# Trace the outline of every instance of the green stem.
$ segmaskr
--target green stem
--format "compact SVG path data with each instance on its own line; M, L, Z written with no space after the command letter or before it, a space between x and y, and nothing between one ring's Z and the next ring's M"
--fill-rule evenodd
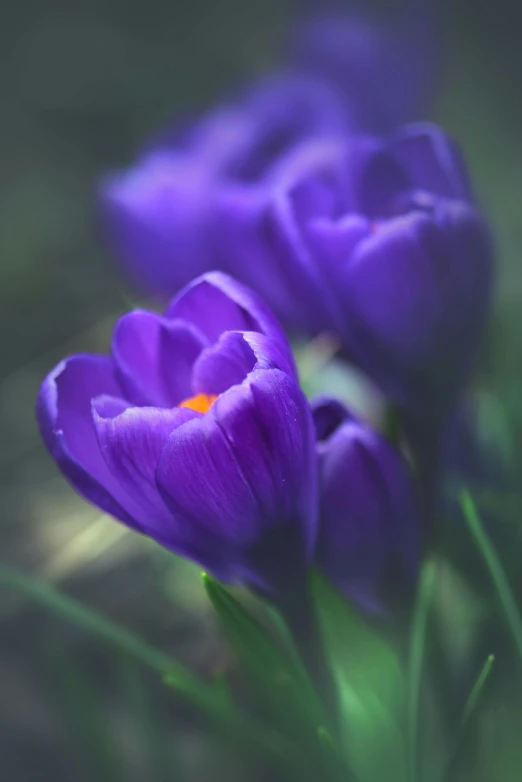
M338 713L337 695L330 672L327 665L317 618L315 611L315 607L309 597L308 584L302 584L300 588L285 595L285 599L277 602L277 607L286 624L302 662L316 689L324 706L334 725L337 723Z

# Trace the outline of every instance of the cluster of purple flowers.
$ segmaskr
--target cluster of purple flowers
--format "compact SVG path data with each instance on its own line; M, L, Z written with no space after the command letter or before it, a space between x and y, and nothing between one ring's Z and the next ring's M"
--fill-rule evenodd
M188 129L167 133L128 171L108 176L101 185L101 211L105 234L128 274L144 291L165 298L176 295L163 315L136 309L116 323L110 356L75 355L60 363L44 381L38 399L38 416L44 441L64 474L84 497L132 528L196 562L225 582L243 584L275 599L303 579L309 566L317 564L345 593L367 602L393 567L414 579L422 540L423 514L430 513L420 494L432 483L444 434L469 381L488 314L492 283L492 247L487 227L476 204L459 150L443 131L427 123L395 127L414 113L426 76L426 24L412 14L389 30L336 13L310 19L300 30L285 72L265 78L236 100L213 111ZM335 334L341 356L354 364L380 389L399 418L409 454L332 397L308 401L301 390L290 345L280 324L295 335Z

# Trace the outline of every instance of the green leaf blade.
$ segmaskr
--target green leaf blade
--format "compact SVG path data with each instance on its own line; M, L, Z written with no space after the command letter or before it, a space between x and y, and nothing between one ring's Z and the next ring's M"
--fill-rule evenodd
M474 502L468 491L463 491L460 498L461 507L470 532L483 558L495 588L506 622L511 634L521 665L522 663L522 617L498 555L489 538L481 521Z
M404 679L398 656L389 643L369 626L352 606L318 573L312 575L312 588L326 655L339 693L340 733L347 764L359 782L378 782L382 779L402 781L406 778L407 760L404 723L405 689Z
M408 690L408 738L409 776L410 782L417 782L420 776L420 762L419 755L420 749L419 730L421 687L426 651L428 618L435 587L437 565L435 560L427 560L422 567L417 596L414 608L409 647Z
M277 724L294 738L300 738L303 734L315 736L318 728L324 721L324 713L314 688L303 666L275 641L259 623L228 590L210 576L203 574L203 580L206 591L223 627L225 634L243 667L250 675L250 682Z

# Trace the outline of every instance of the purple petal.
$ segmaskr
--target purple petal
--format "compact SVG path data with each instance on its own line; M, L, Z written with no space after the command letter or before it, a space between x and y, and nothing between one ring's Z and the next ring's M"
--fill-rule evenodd
M186 320L196 326L212 342L216 342L224 331L256 331L265 334L280 346L281 353L285 356L285 370L296 377L295 364L290 347L279 323L261 299L245 286L222 272L210 272L197 279L183 290L172 302L166 314L167 318Z
M193 375L193 393L202 393L214 395L221 394L232 386L242 383L250 372L256 369L281 369L285 371L286 365L286 355L282 353L280 343L274 343L269 337L257 332L225 332L216 344L204 350L200 355L194 366Z
M221 190L217 204L216 221L219 225L218 235L223 256L227 257L229 270L259 294L284 323L292 326L299 321L301 314L284 265L274 249L266 224L267 191L252 188L230 186Z
M381 224L373 235L360 243L347 269L344 281L345 303L351 348L360 365L385 392L401 405L407 404L435 415L435 405L441 413L468 375L483 332L491 290L492 262L491 245L484 224L475 210L462 202L435 200L431 212L416 212Z
M198 420L194 419L172 433L160 457L157 470L158 487L177 524L179 539L173 534L170 539L170 546L175 552L187 547L187 538L191 535L194 558L204 567L215 573L217 564L222 578L233 583L240 579L239 570L245 555L242 548L254 543L259 532L258 525L259 510L250 488L243 477L236 458L212 414L208 413Z
M427 191L435 195L469 201L473 200L469 178L461 151L453 140L436 126L428 123L419 123L404 127L394 137L389 148L410 179L411 187Z
M325 136L301 141L288 151L273 168L269 179L266 184L276 191L291 191L302 193L305 214L306 206L310 206L309 212L317 212L318 207L327 214L338 209L343 189L348 181L345 175L346 163L352 144L348 144L345 139L338 136Z
M328 440L341 424L347 420L352 420L354 417L345 405L336 398L321 394L314 398L311 402L311 407L313 419L315 427L317 443L321 443Z
M318 259L321 259L325 273L334 286L338 284L339 279L350 262L357 245L372 233L372 225L366 218L354 214L350 214L337 221L332 221L320 218L311 220L307 226L307 231L310 242Z
M254 369L279 369L293 376L293 373L289 373L287 358L286 346L266 335L258 332L243 332L243 338L252 350L256 358L256 363Z
M45 444L62 471L79 493L106 512L116 517L131 527L141 528L141 510L127 494L109 470L98 446L91 411L91 398L101 394L121 395L121 390L116 378L112 361L108 356L75 355L60 363L47 377L41 387L37 401L37 417ZM117 402L124 407L127 403L121 399Z
M424 238L431 225L431 218L421 213L413 213L382 224L375 233L360 243L346 270L347 309L351 321L356 321L360 333L375 334L383 350L391 352L405 362L424 355L429 348L441 316L441 303L438 293L433 265L427 253Z
M216 343L202 352L195 364L192 379L194 393L203 393L211 395L217 395L222 393L232 386L241 383L253 369L256 364L256 356L252 349L246 341L242 332L224 332Z
M197 161L201 171L210 173L214 181L221 181L223 177L232 175L249 149L254 131L252 117L239 106L225 105L211 111L192 127L187 138L187 153L192 154Z
M256 189L245 187L228 187L220 196L218 203L220 229L219 236L223 246L223 252L229 259L229 268L259 292L290 329L298 331L317 331L333 327L331 313L335 306L321 277L320 268L308 250L306 238L306 222L313 215L337 216L343 206L344 169L341 164L346 152L346 145L340 141L323 138L310 142L302 143L283 157L271 173L270 181Z
M257 84L246 97L243 110L251 119L250 146L242 148L242 159L235 171L231 172L236 180L247 182L259 181L266 177L280 158L293 149L304 139L323 137L340 137L347 134L351 128L350 112L335 89L323 79L292 73L285 74L279 73L274 77L270 77Z
M153 536L156 529L164 538L169 536L169 526L175 523L157 489L155 477L159 457L172 431L183 424L202 415L186 408L160 409L148 407L125 407L111 397L99 396L93 402L93 418L100 450L111 473L120 485L142 509L142 516L145 520L142 530Z
M309 405L298 386L287 376L276 370L253 372L250 379L250 395L237 388L216 401L214 414L235 453L244 476L256 496L264 523L264 533L255 548L254 563L272 587L286 584L310 561L315 541L317 518L317 462L314 443L315 435Z
M178 290L195 276L209 267L208 219L211 200L212 186L205 168L189 157L161 152L145 156L131 171L109 176L102 182L100 190L100 206L102 227L121 265L140 288L164 298Z
M174 514L189 521L199 532L202 547L209 534L222 540L230 569L229 580L236 580L239 576L267 588L283 577L282 568L289 573L301 568L310 556L315 536L316 514L316 469L311 417L306 400L293 381L278 370L254 372L247 381L223 394L203 418L189 423L172 433L160 459L157 475L159 485ZM289 539L293 543L292 561L278 562L278 552L285 551ZM267 540L271 540L271 563L266 548Z
M404 169L388 150L382 148L367 154L367 158L363 161L359 161L358 169L354 174L354 198L359 210L368 217L372 219L392 216L399 196L411 187L410 179Z
M190 324L169 320L151 312L137 310L123 316L117 323L113 334L112 351L119 379L128 399L136 405L146 405L160 407L172 407L192 394L191 373L194 362L207 342L204 336Z
M311 248L306 231L306 224L300 224L295 212L291 193L281 193L273 200L267 213L267 222L266 229L269 234L271 243L270 250L279 258L295 300L299 302L299 314L295 325L298 330L314 334L324 331L340 332L344 319L337 300L331 287L324 269L315 254L315 248Z
M370 583L383 575L384 567L395 558L402 559L410 573L416 570L418 555L418 535L414 487L406 465L402 458L384 438L356 420L342 424L330 438L321 453L320 468L320 529L317 558L319 563L334 581L349 592L351 587L361 581Z

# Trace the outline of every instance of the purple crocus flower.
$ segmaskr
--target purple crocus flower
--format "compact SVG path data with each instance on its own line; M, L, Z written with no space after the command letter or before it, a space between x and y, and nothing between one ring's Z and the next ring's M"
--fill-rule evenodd
M219 225L216 221L216 195L230 184L269 181L281 155L304 138L344 135L352 128L349 112L329 84L314 77L288 73L260 81L238 100L218 108L184 131L177 129L160 137L129 170L105 176L100 188L100 216L102 228L115 257L139 289L163 299L176 292L196 275L213 268L227 269L227 259L220 250Z
M38 395L37 414L42 436L53 458L78 492L106 512L169 549L194 560L224 581L244 583L270 593L279 591L302 571L313 555L317 516L315 435L309 406L298 386L291 350L276 320L255 295L223 273L207 273L184 289L163 315L137 310L121 317L114 330L111 356L75 355L61 362L46 378Z
M455 144L439 129L430 125L407 126L386 141L363 136L343 144L321 141L305 144L284 159L270 188L247 189L238 186L221 199L221 231L235 273L256 288L260 269L268 270L269 278L279 277L281 291L271 296L267 285L262 293L291 330L308 332L333 331L341 341L345 356L356 362L392 401L415 420L430 417L437 426L468 377L486 321L490 302L493 260L489 232L473 201L465 168ZM245 265L242 258L255 258L255 263Z
M317 564L340 590L367 608L378 608L384 587L390 586L391 579L411 586L415 579L419 560L419 522L414 485L408 467L399 452L381 435L351 413L341 402L329 397L319 397L312 404L316 432L319 463L320 517L316 558Z
M184 129L175 124L154 141L130 169L105 176L99 190L100 224L114 257L138 289L165 300L196 275L216 267L229 272L228 253L221 240L221 227L215 200L238 185L252 192L252 198L259 187L267 187L278 172L282 158L308 139L344 138L357 132L379 132L384 122L374 116L382 109L387 115L386 128L406 118L391 96L407 94L409 107L416 101L409 83L421 73L426 47L421 45L418 30L400 24L391 31L360 14L351 15L345 11L333 16L321 14L307 17L297 36L296 48L287 53L285 66ZM267 285L282 306L284 297L279 276L268 277L269 269L259 269L256 274L261 294ZM329 52L336 64L341 49L342 76L330 68L321 53ZM257 260L245 256L242 262L253 268Z

